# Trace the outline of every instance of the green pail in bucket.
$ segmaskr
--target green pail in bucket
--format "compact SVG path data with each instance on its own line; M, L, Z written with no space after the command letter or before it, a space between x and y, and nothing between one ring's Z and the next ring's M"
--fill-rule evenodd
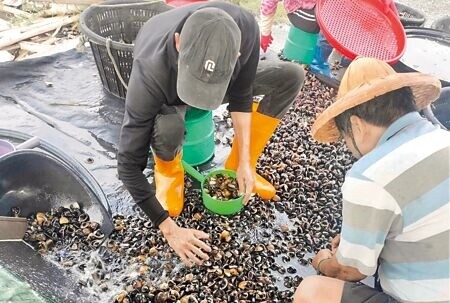
M316 45L317 44L318 34L314 34L306 32L292 25L291 26L285 44L283 51L283 56L290 60L299 62L305 64L310 64L313 58Z
M203 202L206 208L213 212L217 214L224 215L231 215L237 213L244 207L243 202L244 195L237 198L226 201L221 201L213 198L207 193L203 190L205 186L204 182L212 176L219 174L227 174L232 177L236 179L236 172L231 170L223 169L221 170L216 170L211 172L206 176L201 185L202 187L202 196Z
M236 172L231 170L223 169L215 170L210 172L205 176L204 176L184 161L182 161L183 169L184 167L185 172L201 183L202 195L202 199L204 204L206 208L213 212L217 214L224 215L231 215L237 213L244 207L243 203L244 195L242 195L238 198L225 201L215 199L208 194L205 190L205 183L209 178L218 174L228 174L231 178L236 178Z
M193 166L202 164L211 159L214 154L215 147L214 132L214 123L213 121L212 112L193 108L189 108L186 113L185 120L186 133L185 140L183 147L183 160Z

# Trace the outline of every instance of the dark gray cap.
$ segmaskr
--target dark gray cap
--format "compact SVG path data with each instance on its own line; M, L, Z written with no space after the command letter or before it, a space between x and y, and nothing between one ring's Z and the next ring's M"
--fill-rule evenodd
M216 8L204 8L195 12L188 17L180 33L180 47L178 67L177 92L181 100L190 106L206 110L213 110L220 106L224 98L239 55L239 51L241 42L241 32L235 21L223 10Z

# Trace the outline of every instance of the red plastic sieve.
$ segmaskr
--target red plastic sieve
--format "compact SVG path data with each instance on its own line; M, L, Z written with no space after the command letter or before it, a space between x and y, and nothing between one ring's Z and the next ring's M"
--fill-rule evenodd
M332 46L338 51L347 57L352 60L358 56L371 57L379 59L391 64L396 63L400 59L404 52L406 47L406 37L404 29L397 15L390 9L385 4L383 0L317 0L317 18L321 29L325 37Z

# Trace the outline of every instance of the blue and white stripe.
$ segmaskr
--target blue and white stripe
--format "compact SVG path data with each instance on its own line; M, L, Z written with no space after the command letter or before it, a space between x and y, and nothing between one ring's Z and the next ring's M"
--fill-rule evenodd
M342 190L344 201L341 240L336 257L341 264L355 267L364 275L372 275L379 265L379 274L383 290L401 302L450 302L450 133L439 129L424 119L417 113L410 113L397 120L388 128L375 149L360 159L348 173Z

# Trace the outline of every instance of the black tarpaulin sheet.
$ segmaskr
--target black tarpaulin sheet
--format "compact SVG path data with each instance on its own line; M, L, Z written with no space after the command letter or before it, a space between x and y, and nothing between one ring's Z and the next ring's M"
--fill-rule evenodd
M40 58L0 64L0 128L21 132L25 134L38 136L59 150L64 151L64 159L74 159L84 165L98 182L107 196L112 212L131 212L132 208L131 198L117 177L116 157L118 136L123 115L124 102L103 92L91 51L81 53L74 50ZM45 261L23 243L2 243L0 251L1 264L23 280L28 282L39 293L58 302L92 302L83 291L78 290L72 277L54 265ZM15 140L0 131L0 139L6 139L16 144L24 140Z
M38 136L66 152L68 156L72 157L83 164L99 182L109 199L113 212L124 211L130 208L130 199L117 178L116 167L116 148L123 115L124 102L103 92L94 60L90 51L82 52L73 50L51 56L17 62L4 63L0 65L0 128L10 129Z

